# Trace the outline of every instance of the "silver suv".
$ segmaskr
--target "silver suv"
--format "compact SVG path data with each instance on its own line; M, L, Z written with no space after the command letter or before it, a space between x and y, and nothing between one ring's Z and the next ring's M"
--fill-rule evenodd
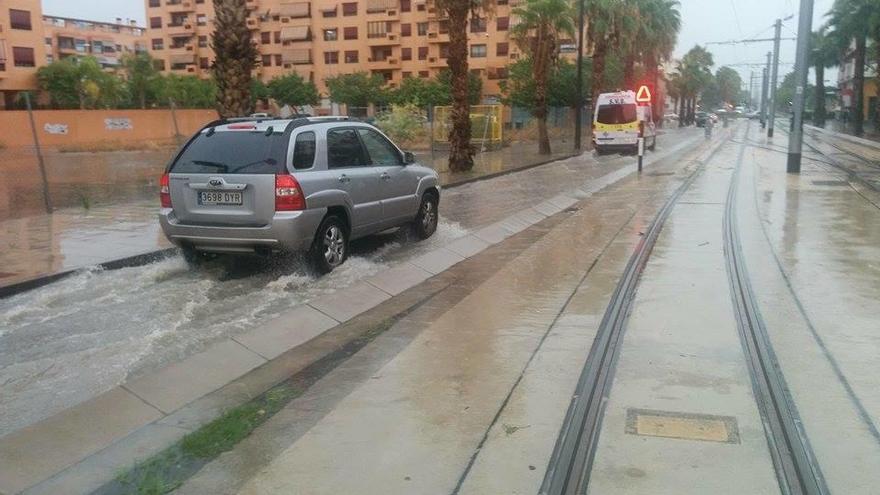
M440 189L437 172L416 164L412 154L402 151L374 126L340 117L288 119L255 118L220 120L207 125L188 141L169 164L160 182L160 224L167 238L182 249L188 260L195 260L203 253L239 253L306 252L317 270L325 274L343 263L349 253L349 240L397 227L409 226L419 239L430 237L437 228Z

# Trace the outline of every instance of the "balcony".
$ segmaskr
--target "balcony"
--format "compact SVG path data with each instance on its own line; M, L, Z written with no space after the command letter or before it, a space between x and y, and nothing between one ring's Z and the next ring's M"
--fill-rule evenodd
M311 50L307 49L282 49L282 62L286 64L302 65L312 64Z
M367 41L368 46L389 46L400 45L401 43L399 35L395 33L385 33L383 34L368 34Z
M172 37L179 36L191 36L195 34L194 24L189 22L184 23L168 24L169 33Z
M193 0L180 0L176 1L170 1L166 3L169 12L190 12L195 10L195 8Z

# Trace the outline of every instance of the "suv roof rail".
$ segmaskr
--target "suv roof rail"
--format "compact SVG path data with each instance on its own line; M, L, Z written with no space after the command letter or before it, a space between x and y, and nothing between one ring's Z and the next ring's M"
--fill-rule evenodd
M308 119L313 122L329 122L344 121L348 121L353 120L347 116L316 116L314 117L309 117Z

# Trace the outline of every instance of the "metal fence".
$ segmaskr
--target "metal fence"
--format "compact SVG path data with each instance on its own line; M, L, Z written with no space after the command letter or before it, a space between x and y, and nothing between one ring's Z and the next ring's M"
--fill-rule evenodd
M470 109L471 131L471 143L478 146L482 152L488 149L496 149L502 146L504 138L504 117L505 107L501 105L472 105ZM442 147L448 142L449 133L452 126L451 121L452 106L437 106L429 116L429 120L434 147Z

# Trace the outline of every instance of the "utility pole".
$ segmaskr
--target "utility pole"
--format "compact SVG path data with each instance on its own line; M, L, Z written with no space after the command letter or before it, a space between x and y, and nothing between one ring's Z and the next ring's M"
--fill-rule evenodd
M780 42L782 19L777 19L775 23L775 31L773 57L770 93L770 113L767 137L772 138L774 134L774 127L776 108L777 104L776 99L778 72Z
M750 111L753 109L754 98L753 89L754 77L755 75L753 69L751 72L750 70L749 92L748 107Z
M805 88L807 84L809 47L809 43L812 30L813 6L813 0L800 0L798 36L796 54L795 77L795 93L793 99L793 109L792 128L788 145L787 173L799 174L801 166L803 131L803 113L805 105Z
M767 66L762 69L762 80L761 101L760 105L761 119L761 126L763 130L766 127L767 115L767 100L769 81L769 71ZM769 63L769 56L768 61Z
M576 89L577 87L576 104L575 125L574 148L575 152L581 150L582 126L582 114L584 113L583 84L583 76L582 72L583 62L583 44L585 24L584 4L587 0L579 0L579 4L578 21L579 25L578 29L579 35L578 40L577 69Z

